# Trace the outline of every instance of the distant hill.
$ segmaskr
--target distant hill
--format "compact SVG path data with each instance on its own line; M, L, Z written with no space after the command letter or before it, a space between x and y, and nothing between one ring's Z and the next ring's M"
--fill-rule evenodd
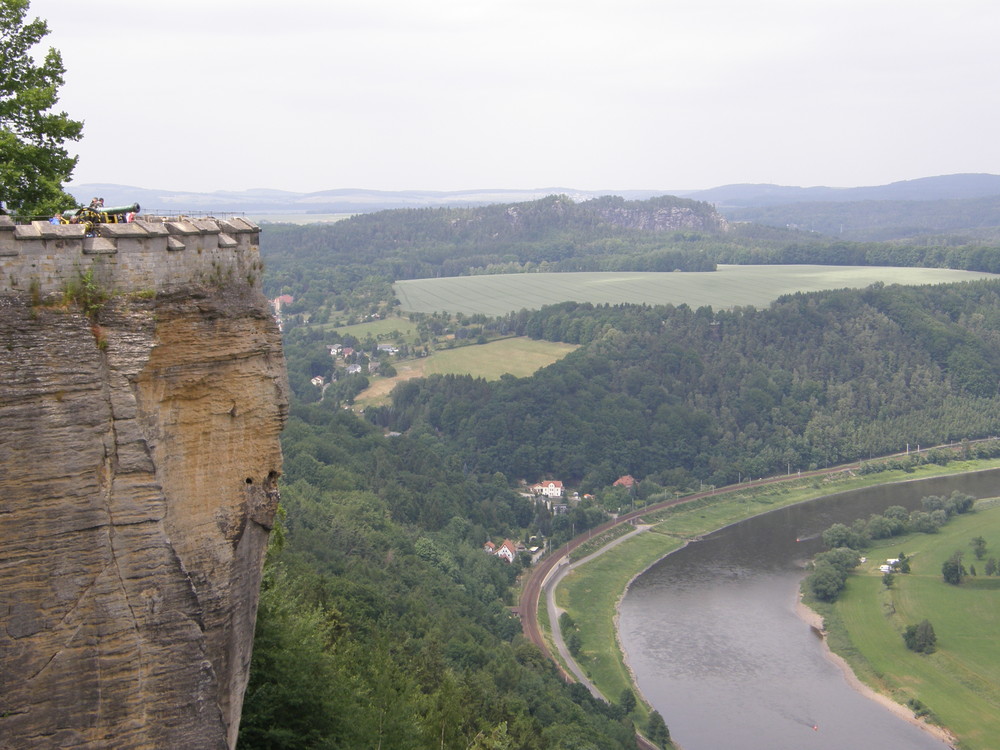
M951 244L1000 241L1000 195L978 198L926 200L880 200L795 203L720 210L729 220L817 233L845 240L858 241L926 240L930 237L948 235Z
M1000 195L1000 176L988 174L954 174L896 182L880 186L843 188L827 187L794 187L766 184L736 184L717 187L707 190L685 193L685 197L713 203L721 210L736 207L755 207L807 202L920 201L980 198Z
M893 183L881 186L846 188L813 187L800 188L771 185L730 185L692 193L688 197L712 203L729 220L807 231L854 241L924 240L937 235L948 235L952 241L970 242L995 241L1000 238L1000 176L987 174L955 174Z
M857 241L882 241L942 235L959 236L962 241L979 242L1000 240L1000 174L953 174L865 187L799 187L763 184L733 184L700 191L610 190L587 191L559 187L521 190L491 189L456 191L380 191L347 188L305 193L260 188L237 191L198 192L162 190L112 184L79 184L67 188L83 205L95 196L103 197L107 206L139 203L147 211L159 213L243 213L259 221L288 221L294 215L301 224L306 217L336 214L363 214L390 209L440 207L471 207L530 202L554 195L565 195L577 204L610 194L635 202L669 194L711 204L727 219L773 227L797 229Z
M67 190L84 206L94 197L104 197L106 205L125 205L138 202L144 210L158 213L241 212L252 216L274 214L354 214L404 208L479 206L537 200L552 195L565 195L578 202L611 194L631 200L641 200L666 194L680 194L676 191L627 190L623 191L585 191L559 187L516 190L492 189L457 191L387 191L352 189L339 189L308 193L292 192L268 189L251 189L240 191L219 191L207 193L154 189L113 184L92 183L67 186Z

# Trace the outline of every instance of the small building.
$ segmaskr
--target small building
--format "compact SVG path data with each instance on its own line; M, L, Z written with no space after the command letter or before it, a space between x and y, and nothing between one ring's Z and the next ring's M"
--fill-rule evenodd
M310 382L317 387L322 387L325 383L323 376L316 376L312 378Z
M517 555L516 545L510 539L505 539L503 543L497 548L496 556L504 560L509 563L513 562Z
M613 487L618 487L620 486L630 490L634 488L637 483L635 479L630 475L623 475L616 480L613 484Z
M564 490L562 481L556 480L547 480L547 481L535 484L530 487L534 495L539 495L551 498L557 498L562 497Z
M487 541L483 548L485 553L492 554L496 554L496 545L491 541Z

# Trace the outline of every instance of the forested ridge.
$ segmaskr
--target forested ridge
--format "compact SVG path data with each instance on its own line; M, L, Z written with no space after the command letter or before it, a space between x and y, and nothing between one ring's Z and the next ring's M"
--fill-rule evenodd
M748 308L723 311L677 307L602 306L570 303L544 308L526 318L523 332L538 337L587 345L529 379L504 378L494 384L457 376L438 376L399 385L389 407L368 410L368 418L392 430L427 428L447 440L469 466L515 478L559 477L595 490L625 473L679 490L701 481L722 486L743 477L810 469L903 450L906 445L927 445L992 434L1000 416L997 387L1000 382L1000 286L994 281L920 288L875 285L867 289L792 295L763 310Z
M630 499L638 505L715 484L836 464L935 444L994 435L1000 420L1000 281L927 287L886 286L792 295L758 310L567 303L487 321L430 321L457 332L475 326L481 338L515 334L579 344L581 348L530 378L434 376L401 384L387 406L356 413L345 408L356 391L351 380L332 385L318 402L294 398L284 439L283 520L272 536L240 740L240 748L498 748L599 750L634 747L632 702L597 703L584 688L564 685L547 659L520 635L514 583L527 554L510 565L482 551L486 540L557 544L601 522L624 498L611 483L625 473L639 481ZM272 250L270 268L300 293L286 337L289 369L306 388L311 369L331 367L325 323L333 313L392 314L390 282L401 277L397 261L440 275L455 257L463 274L491 269L477 260L482 244L499 243L498 226L511 219L506 206L489 213L498 224L457 229L479 239L441 244L427 256L434 242L404 240L403 214L418 214L441 233L442 212L405 211L351 229L372 238L330 243L319 234L303 231L301 249ZM506 238L517 264L579 261L594 247L624 248L615 262L631 262L657 242L698 262L822 262L821 258L891 262L892 252L908 253L909 265L950 262L947 248L910 248L821 242L748 226L699 232L624 230L633 236L601 236L582 227L560 246L548 226L533 245L515 232ZM558 516L522 496L522 480L555 478L592 495ZM900 464L941 458L933 453L900 459ZM543 215L560 201L541 202Z

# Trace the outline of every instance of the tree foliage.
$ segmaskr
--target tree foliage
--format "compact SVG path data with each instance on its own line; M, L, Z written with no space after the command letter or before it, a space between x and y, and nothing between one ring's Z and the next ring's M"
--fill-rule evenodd
M83 122L71 120L65 112L54 111L65 71L59 52L50 48L39 63L32 55L33 48L49 33L46 23L39 19L26 21L29 0L0 0L0 199L5 201L9 210L20 215L49 216L55 211L75 205L75 200L62 190L62 184L69 179L77 159L70 155L63 144L80 139Z
M963 555L961 551L955 551L942 565L942 575L945 582L954 585L960 585L967 572L963 564Z
M932 625L926 618L916 625L909 625L905 628L903 636L906 646L911 650L920 653L933 653L936 649L937 638Z
M653 710L650 714L646 729L646 735L653 743L662 748L666 747L670 740L670 734L667 726L663 718L658 711Z
M621 721L620 709L579 694L562 682L550 661L521 636L520 623L511 615L512 588L520 569L482 551L486 539L519 538L532 519L532 506L510 488L503 477L470 473L429 434L390 437L352 413L328 403L295 403L283 439L285 478L282 493L284 548L269 552L239 748L398 748L402 750L465 750L470 747L552 750L569 747L624 748L634 745L632 727Z
M987 550L987 541L980 535L970 539L970 545L972 546L974 554L977 560L982 560L985 558Z

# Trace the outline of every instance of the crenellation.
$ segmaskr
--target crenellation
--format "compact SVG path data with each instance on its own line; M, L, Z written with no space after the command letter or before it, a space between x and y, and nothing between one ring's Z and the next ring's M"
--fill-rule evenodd
M8 216L0 216L0 294L23 292L31 288L43 296L61 292L67 284L92 269L96 280L117 292L144 291L171 291L188 285L208 283L221 277L250 279L259 287L259 274L252 273L259 260L259 227L242 217L229 218L145 217L129 223L96 225L88 237L88 227L82 224L53 224L43 221L15 225Z

